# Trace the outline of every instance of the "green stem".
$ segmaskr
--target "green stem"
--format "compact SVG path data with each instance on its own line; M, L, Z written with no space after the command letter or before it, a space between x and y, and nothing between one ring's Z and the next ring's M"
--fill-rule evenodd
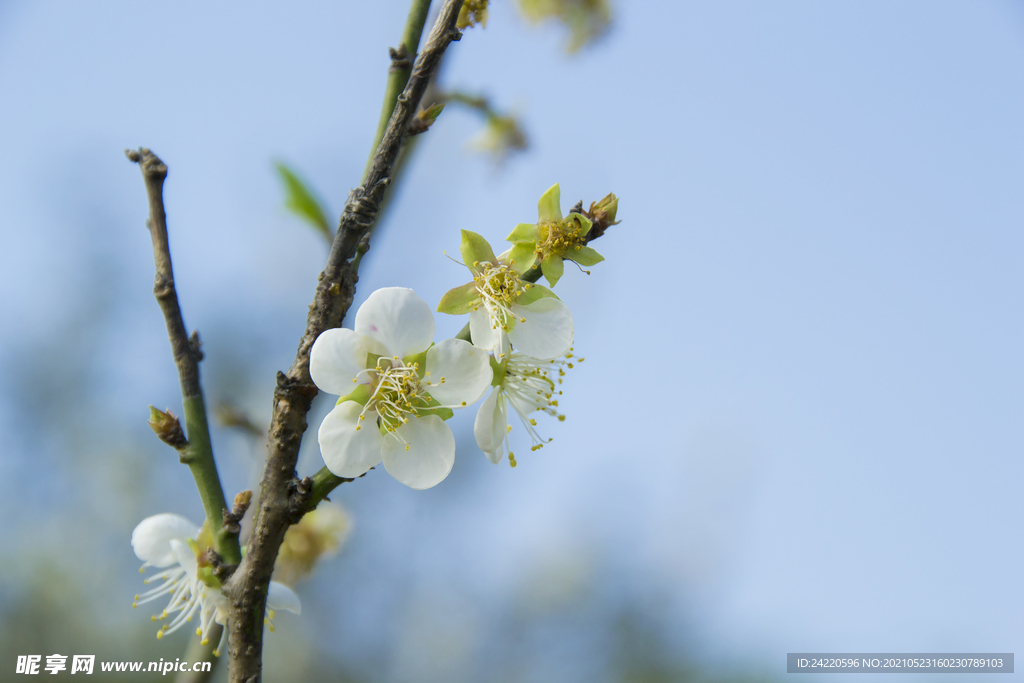
M200 494L205 512L214 540L214 549L228 564L236 564L242 560L237 535L228 533L223 528L223 511L227 509L214 458L200 380L198 363L200 358L198 335L189 336L183 320L174 282L162 189L167 173L167 166L147 148L125 151L128 158L139 165L145 181L150 210L148 225L153 245L155 272L154 294L163 312L181 389L187 444L179 453L181 460L189 466Z
M185 460L195 480L213 536L214 548L226 563L233 564L240 562L241 557L237 534L232 534L223 527L223 511L229 508L226 502L213 453L207 416L202 393L183 399L184 420L188 443Z
M312 477L313 483L308 505L308 511L314 510L318 505L322 501L326 498L328 494L341 484L353 481L355 479L335 476L325 465Z
M399 49L404 46L407 53L406 59L409 66L402 68L391 67L388 78L381 114L364 175L365 179L395 108L398 96L402 93L409 79L411 71L420 42L430 5L430 0L413 0L411 4Z

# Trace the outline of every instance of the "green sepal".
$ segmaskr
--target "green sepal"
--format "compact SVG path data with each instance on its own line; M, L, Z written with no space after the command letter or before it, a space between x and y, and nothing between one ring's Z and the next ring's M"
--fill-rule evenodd
M500 386L504 379L507 370L508 358L500 362L496 361L492 355L489 360L493 373L493 376L491 386Z
M371 391L369 385L359 383L351 393L345 396L341 396L337 401L335 405L339 405L344 402L348 401L352 401L364 406L366 405L371 395Z
M589 233L594 223L584 215L574 212L569 215L569 218L575 219L582 229L580 234L585 236Z
M604 260L604 257L591 247L587 246L582 246L566 253L565 257L583 266L592 266Z
M473 265L486 262L496 263L497 261L492 249L487 240L477 233L471 231L461 230L462 238L460 248L464 264L468 267L475 273L480 270L479 265Z
M411 355L403 358L402 361L405 366L410 366L416 363L418 363L417 375L421 378L425 377L426 367L426 360L429 349L435 345L432 341L427 350L420 353Z
M214 568L209 565L198 568L197 579L207 586L214 589L220 589L222 585L219 579L213 574Z
M528 289L521 295L517 298L516 303L522 306L526 306L535 302L543 298L558 298L556 294L550 289L542 285L531 283Z
M450 290L443 296L437 308L437 312L455 315L460 315L469 313L476 308L480 299L475 282L470 282Z
M532 224L520 223L514 229L506 238L506 241L516 244L529 243L535 243L540 240L540 229L538 225Z
M329 239L334 239L330 223L326 216L326 213L310 188L284 163L277 163L275 167L284 185L285 193L285 207L309 223L319 232Z
M513 270L517 272L520 276L524 274L532 268L536 261L536 257L534 245L529 243L520 243L514 245L509 251L507 255L508 262L511 263Z
M541 197L538 203L538 209L539 223L559 221L562 217L560 206L560 188L558 182L547 190Z
M551 286L555 286L557 282L563 274L564 270L563 257L553 254L541 262L541 267L543 274Z
M432 415L436 415L443 420L447 420L452 418L454 414L452 409L444 407L435 399L431 396L426 408L417 408L416 412L418 416ZM432 408L431 406L437 406Z

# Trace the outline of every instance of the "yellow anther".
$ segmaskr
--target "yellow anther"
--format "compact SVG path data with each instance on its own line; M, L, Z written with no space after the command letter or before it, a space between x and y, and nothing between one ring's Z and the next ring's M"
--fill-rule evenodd
M519 322L521 323L525 323L526 321L525 317L520 317Z
M355 383L357 383L357 379L355 378L353 378L352 382Z
M407 443L405 447L405 450L408 451L410 450L410 444Z
M213 656L218 657L219 657L221 653L220 652L219 650L213 650L212 652Z
M466 406L467 404L467 402L466 401L462 401L461 404L462 406Z
M562 422L564 422L566 418L566 416L564 415L558 415L558 420Z
M512 427L511 425L507 425L507 433L510 433L512 431Z
M357 431L361 430L361 425L357 425L356 430Z
M537 424L536 420L532 418L530 418L529 422L532 426L536 426Z
M145 569L144 567L140 567L139 572L140 574L144 573Z
M197 628L196 630L196 634L197 636L201 636L202 634L202 630L201 628ZM201 644L205 644L205 643L201 641Z
M360 414L359 416L359 420L361 421L365 419L365 415L364 414Z
M161 630L157 632L156 637L159 641L163 636L163 631Z

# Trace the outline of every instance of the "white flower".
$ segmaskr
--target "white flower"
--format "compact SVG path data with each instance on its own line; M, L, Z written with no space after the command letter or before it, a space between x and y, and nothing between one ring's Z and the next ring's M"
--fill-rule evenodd
M215 623L225 626L228 618L228 603L221 591L219 580L213 575L209 565L200 566L199 557L201 553L197 541L203 530L184 517L168 512L145 518L133 531L131 542L137 557L145 562L139 572L144 572L147 566L165 570L148 578L143 583L164 582L146 592L135 596L133 607L170 595L170 601L161 614L152 616L153 621L163 620L172 614L178 613L156 633L158 639L175 631L198 614L199 626L196 631L205 644L210 630ZM297 595L287 587L271 581L268 593L268 621L273 618L273 609L284 609L299 615L301 608ZM213 654L219 656L227 635L226 627Z
M461 248L463 261L473 274L473 280L446 293L438 307L438 311L455 315L469 313L470 332L474 345L486 350L494 350L497 360L508 357L511 345L521 352L537 358L552 358L563 355L572 344L574 331L572 316L567 306L547 287L524 281L521 276L532 266L533 260L517 262L509 257L510 251L495 258L489 243L477 233L463 230Z
M474 433L478 446L496 465L507 451L510 463L514 468L516 464L514 455L510 450L508 435L512 428L508 423L508 408L510 404L532 440L531 451L536 451L552 439L543 440L536 429L537 421L530 415L539 411L553 416L564 422L565 416L557 412L558 398L562 393L557 387L565 374L564 367L573 368L571 348L564 358L541 360L513 351L507 362L499 364L499 375L502 369L505 373L478 411L474 427Z
M455 441L450 429L441 418L450 416L449 409L464 407L482 397L493 377L488 354L465 341L451 338L431 346L435 326L429 306L410 289L394 287L375 290L357 311L353 330L342 328L327 330L315 341L310 357L310 375L320 390L343 396L321 424L318 437L325 464L338 477L358 477L383 461L387 473L414 489L430 488L446 478L454 463Z

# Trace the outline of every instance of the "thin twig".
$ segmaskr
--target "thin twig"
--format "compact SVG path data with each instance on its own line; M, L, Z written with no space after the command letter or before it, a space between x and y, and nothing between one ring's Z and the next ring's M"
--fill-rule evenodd
M147 148L138 150L126 150L126 157L139 165L144 179L148 197L150 213L147 225L151 235L156 270L154 292L164 316L181 387L187 444L179 449L180 459L188 465L195 480L213 536L215 550L228 561L237 563L240 559L238 535L222 528L222 515L226 505L213 454L200 379L198 362L202 358L197 333L188 334L183 321L174 283L162 190L168 167Z
M382 109L364 176L369 174L379 144L383 138L395 108L399 94L403 92L408 82L413 64L416 57L415 51L419 45L431 2L430 0L412 0L402 38L398 48L390 50L391 62Z
M309 478L297 481L294 470L310 404L318 392L309 375L309 353L314 341L325 330L340 326L352 302L357 278L352 263L361 240L372 229L410 122L430 79L449 43L462 37L455 26L462 0L446 0L425 46L414 65L409 81L401 94L397 96L394 110L362 185L351 192L325 268L321 275L295 359L287 373L278 373L269 438L267 462L261 484L262 492L245 558L223 588L230 601L229 655L231 683L258 683L261 677L262 641L267 589L284 532L306 512L314 482Z

